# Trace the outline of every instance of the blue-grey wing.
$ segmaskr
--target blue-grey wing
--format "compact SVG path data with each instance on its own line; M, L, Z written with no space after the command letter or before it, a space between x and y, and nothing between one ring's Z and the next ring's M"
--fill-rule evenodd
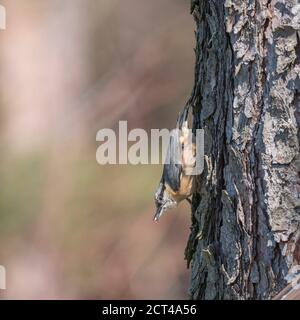
M180 179L182 171L181 158L180 160L181 151L181 147L179 130L172 130L170 136L169 144L167 152L166 159L163 170L162 182L164 182L170 186L174 191L178 191L180 187Z

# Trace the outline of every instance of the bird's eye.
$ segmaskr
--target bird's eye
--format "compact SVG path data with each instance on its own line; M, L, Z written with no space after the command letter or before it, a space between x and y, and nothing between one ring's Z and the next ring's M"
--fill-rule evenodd
M163 201L164 200L160 197L159 197L155 199L155 203L157 207L161 206L161 205Z

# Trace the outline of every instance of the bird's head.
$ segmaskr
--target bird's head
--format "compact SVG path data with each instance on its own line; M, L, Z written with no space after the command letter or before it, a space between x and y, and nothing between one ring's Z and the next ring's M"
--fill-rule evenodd
M155 194L156 213L155 213L154 217L154 221L158 221L161 216L166 210L176 207L177 203L167 191L163 183L160 183L160 184Z

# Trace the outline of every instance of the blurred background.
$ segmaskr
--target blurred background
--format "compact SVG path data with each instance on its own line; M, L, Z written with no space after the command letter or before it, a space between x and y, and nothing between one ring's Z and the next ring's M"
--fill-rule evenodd
M128 120L128 128L172 128L181 109L192 90L194 58L194 22L189 13L189 0L1 0L7 11L7 29L0 32L0 152L1 156L0 179L0 264L7 268L7 290L0 293L2 299L165 299L187 298L189 275L184 258L184 251L189 232L190 217L188 204L182 204L155 224L152 220L155 209L153 195L159 181L162 169L160 165L127 166L99 166L95 158L97 148L96 133L101 128L117 129L119 120Z

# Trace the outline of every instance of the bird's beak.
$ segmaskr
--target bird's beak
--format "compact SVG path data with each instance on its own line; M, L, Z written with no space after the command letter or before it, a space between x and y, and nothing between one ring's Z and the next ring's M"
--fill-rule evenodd
M158 221L161 216L163 212L163 206L160 206L157 210L154 216L154 217L153 221L156 222Z

